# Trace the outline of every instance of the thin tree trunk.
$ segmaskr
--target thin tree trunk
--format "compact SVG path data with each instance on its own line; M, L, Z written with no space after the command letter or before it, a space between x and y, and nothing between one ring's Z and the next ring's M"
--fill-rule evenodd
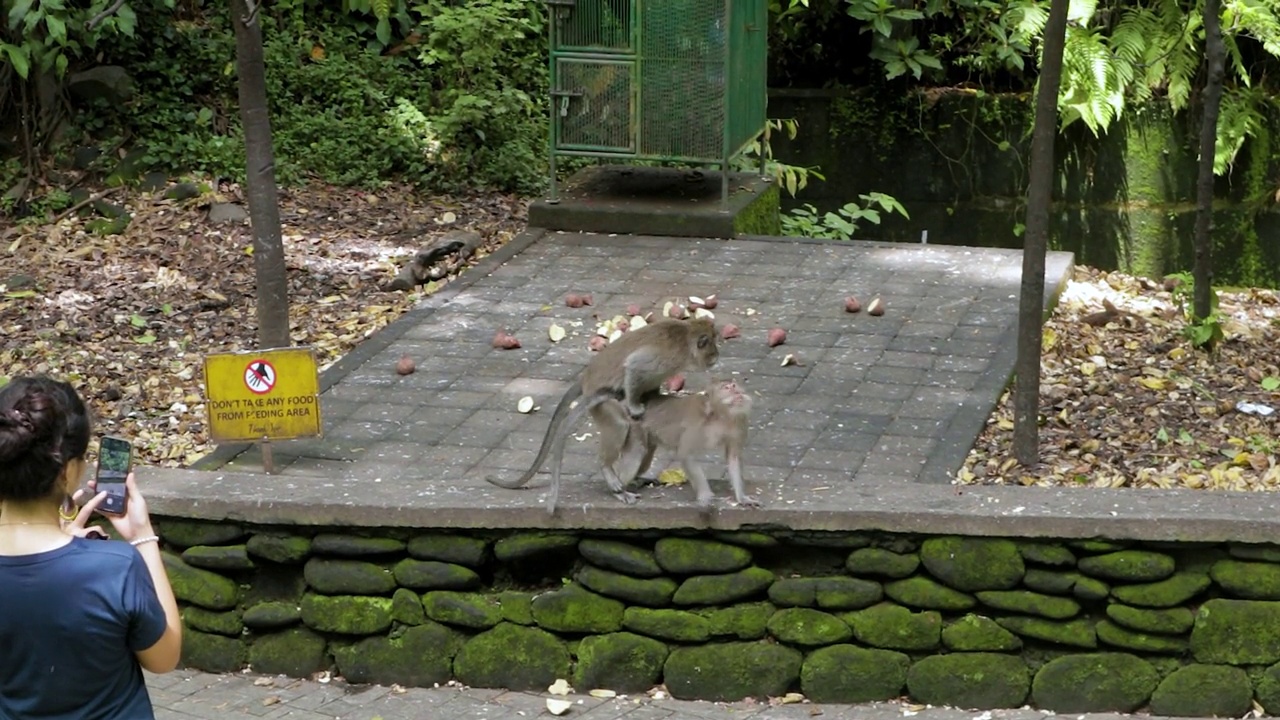
M1196 319L1205 319L1211 313L1212 253L1212 209L1214 189L1214 162L1218 120L1222 96L1225 70L1225 51L1220 22L1220 0L1206 0L1203 13L1208 71L1207 80L1203 93L1202 122L1200 135L1197 189L1197 211L1194 233L1194 264L1193 311Z
M1015 387L1013 453L1023 466L1033 466L1039 459L1038 430L1039 391L1044 295L1044 280L1054 168L1054 144L1058 123L1057 103L1062 71L1062 60L1069 0L1052 0L1043 38L1043 54L1037 92L1030 159L1029 180L1020 294Z
M287 278L278 205L278 190L275 177L272 137L265 84L264 57L259 9L262 0L231 0L232 20L235 32L240 114L245 137L247 194L254 238L253 247L255 265L258 332L260 349L290 346Z

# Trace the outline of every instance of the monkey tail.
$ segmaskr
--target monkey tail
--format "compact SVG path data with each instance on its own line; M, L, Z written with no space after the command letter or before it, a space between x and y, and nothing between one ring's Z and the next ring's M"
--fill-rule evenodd
M566 391L554 410L551 421L538 453L529 469L515 480L504 480L495 476L486 476L486 481L503 488L514 489L522 487L529 482L545 462L553 447L558 443L562 445L569 428L577 424L590 409L608 399L616 397L614 391L607 389L598 390L579 403L577 407L569 408L572 403L582 397L580 384L576 383Z

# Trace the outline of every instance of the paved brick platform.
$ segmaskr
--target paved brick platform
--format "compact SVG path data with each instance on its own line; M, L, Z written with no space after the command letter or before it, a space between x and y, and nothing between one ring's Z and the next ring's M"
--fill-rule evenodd
M224 718L280 718L295 720L516 720L520 718L554 717L545 711L546 694L451 687L430 689L375 686L349 686L341 682L328 683L244 674L218 675L182 670L160 676L146 675L157 720L220 720ZM562 718L573 720L815 720L1040 720L1054 716L1050 713L1029 709L978 711L925 707L898 702L846 705L800 703L772 706L762 703L711 703L667 699L655 700L643 695L628 698L598 699L585 695L570 695L575 704ZM1151 716L1070 713L1071 720L1118 720Z
M234 498L243 506L302 497L336 506L391 503L416 507L541 507L548 474L535 478L532 491L498 489L483 481L485 474L517 474L532 461L558 397L591 357L586 342L595 329L594 315L613 317L633 303L659 314L667 300L716 294L715 322L739 324L742 337L726 341L712 376L738 378L757 399L745 467L749 489L765 502L763 511L728 504L722 467L709 467L721 512L767 524L769 508L785 509L801 498L815 498L830 512L860 506L859 489L950 481L1013 370L1021 257L1016 251L864 242L841 243L760 238L720 240L532 232L525 233L449 287L372 337L323 375L324 437L274 444L279 477L264 478L258 448L222 448L199 467L256 476L248 483L194 480L175 490L156 482L156 491L187 509ZM625 508L607 493L595 463L595 441L585 423L566 453L562 508L609 513ZM645 504L693 510L688 487L646 489ZM1046 296L1054 297L1070 273L1071 254L1049 253ZM843 299L851 293L866 303L878 295L888 308L882 317L844 312ZM495 350L490 341L499 328L519 337L521 349ZM568 309L562 300L568 291L593 294L591 307ZM768 348L765 335L775 325L789 331L785 345ZM393 368L403 354L416 359L417 372L401 377ZM530 394L541 409L528 415L516 411L518 399ZM547 338L553 322L569 331L558 345ZM708 376L691 373L687 387L697 390ZM800 364L781 365L790 353Z

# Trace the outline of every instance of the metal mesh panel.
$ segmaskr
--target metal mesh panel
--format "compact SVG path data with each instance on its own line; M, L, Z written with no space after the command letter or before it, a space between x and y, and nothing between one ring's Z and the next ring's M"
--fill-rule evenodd
M578 0L571 6L552 6L558 19L559 44L565 49L604 51L629 51L632 44L632 0Z
M731 4L729 73L730 83L727 101L729 105L728 130L731 152L736 153L748 142L754 139L762 130L766 121L767 51L767 11L766 0L734 0Z
M640 74L640 153L646 156L714 161L724 158L725 78L726 45L728 37L723 0L645 0L641 19Z
M633 64L629 62L613 62L596 59L579 59L559 58L557 62L557 88L572 95L553 98L559 129L557 147L563 149L635 152L634 133L632 129L631 77Z

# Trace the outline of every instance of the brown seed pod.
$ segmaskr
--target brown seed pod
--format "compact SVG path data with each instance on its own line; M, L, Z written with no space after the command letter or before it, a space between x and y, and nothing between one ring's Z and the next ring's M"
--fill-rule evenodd
M773 348L786 342L786 331L778 326L768 331L767 338L767 345Z
M593 335L588 342L589 349L594 352L597 352L601 350L609 344L605 337L598 335Z
M592 297L588 294L584 294L570 293L565 296L565 303L568 307L575 308L579 308L592 305Z
M858 313L862 308L861 304L856 297L852 296L846 297L844 303L845 311L849 313Z
M639 304L629 304L626 309L626 314L630 316L637 316L641 315L641 308Z
M702 306L709 310L712 310L716 308L718 304L717 295L713 294L703 298Z
M514 336L504 331L498 331L495 335L492 341L492 347L499 349L516 349L521 347L520 341Z
M416 369L416 363L408 354L404 355L397 361L395 369L397 373L402 376L412 374Z
M867 310L868 314L874 316L882 316L885 311L885 304L878 296L869 303Z
M721 334L723 340L731 339L740 337L740 331L739 327L733 324L727 324L722 327Z

